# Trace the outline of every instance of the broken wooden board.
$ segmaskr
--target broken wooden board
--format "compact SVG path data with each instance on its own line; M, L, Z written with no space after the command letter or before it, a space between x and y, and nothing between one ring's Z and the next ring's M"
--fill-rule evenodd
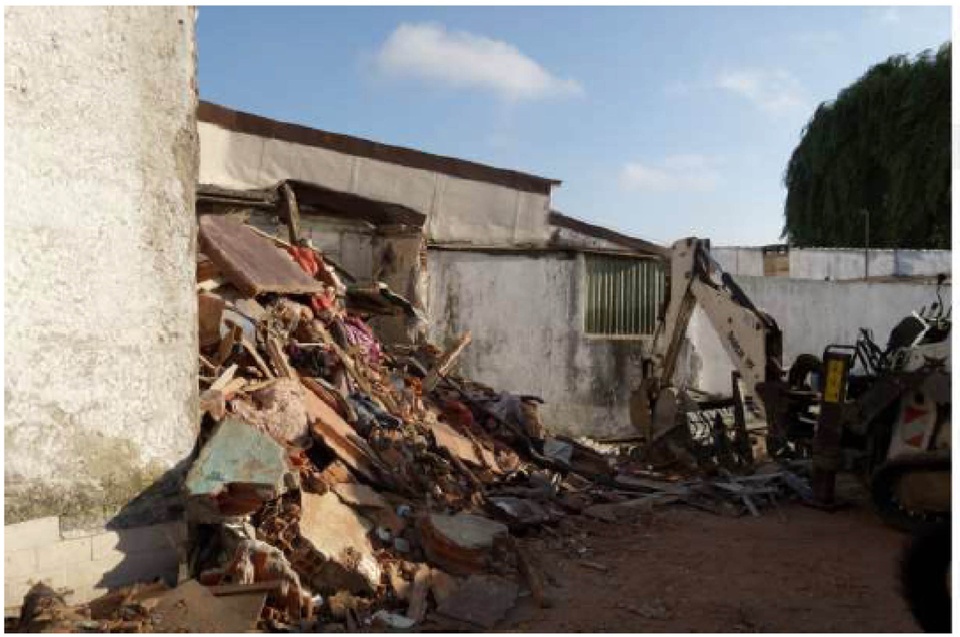
M221 339L220 327L225 305L223 298L213 294L198 294L199 333L200 348L205 348L217 345Z
M471 332L468 331L463 334L455 345L441 356L435 367L430 372L424 380L422 384L424 392L432 391L436 386L440 378L446 375L452 368L456 360L465 348L471 341L472 337Z
M477 454L473 444L469 439L459 433L446 423L437 421L429 425L437 444L456 456L463 461L477 467L484 467L487 465Z
M204 253L219 269L223 275L245 295L252 296L268 292L284 294L314 294L323 292L324 285L307 275L295 262L266 239L251 231L249 227L237 219L218 215L202 215L199 222L200 245Z
M335 453L337 457L359 475L376 484L384 482L381 474L387 473L373 451L362 438L358 436L353 428L347 423L328 405L313 392L306 388L305 393L305 400L308 417L311 421L311 430L315 436Z
M154 626L155 632L168 633L191 632L189 633L230 633L247 632L255 629L267 594L261 590L254 593L221 598L195 580L190 580L164 594L151 614L156 620Z

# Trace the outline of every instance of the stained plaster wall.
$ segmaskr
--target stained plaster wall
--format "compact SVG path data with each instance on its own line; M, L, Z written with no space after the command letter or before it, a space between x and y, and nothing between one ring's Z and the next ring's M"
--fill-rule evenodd
M570 252L552 252L533 254L499 254L431 249L428 253L428 311L431 318L431 339L446 346L465 330L472 330L473 341L460 358L460 372L503 392L538 395L547 402L541 408L544 424L555 433L612 437L633 434L628 411L630 390L638 384L641 341L596 338L583 334L583 259Z
M193 290L195 238L194 198L197 162L194 10L189 8L139 7L5 8L5 348L4 364L5 524L58 515L64 528L103 522L190 454L197 431L196 302Z

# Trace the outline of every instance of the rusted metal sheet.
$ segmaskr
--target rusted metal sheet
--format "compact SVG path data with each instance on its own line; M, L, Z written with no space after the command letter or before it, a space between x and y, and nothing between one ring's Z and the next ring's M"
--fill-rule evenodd
M206 215L199 218L201 250L217 265L223 275L245 295L252 296L268 292L287 294L310 294L323 292L323 285L309 276L294 262L268 240L247 228L240 220L226 216Z

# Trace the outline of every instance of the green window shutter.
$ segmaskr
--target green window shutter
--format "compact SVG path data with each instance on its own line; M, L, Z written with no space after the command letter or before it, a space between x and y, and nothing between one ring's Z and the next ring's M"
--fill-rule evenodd
M586 270L584 330L589 334L619 336L634 336L651 335L655 328L657 311L663 301L664 291L664 276L661 264L658 260L643 258L611 256L589 254L585 256Z

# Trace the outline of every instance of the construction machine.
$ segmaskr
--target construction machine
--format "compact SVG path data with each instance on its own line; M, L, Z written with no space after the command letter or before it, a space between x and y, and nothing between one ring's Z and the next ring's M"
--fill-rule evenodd
M640 432L649 459L677 461L700 468L721 466L748 469L753 461L753 442L760 439L773 459L810 459L812 466L813 503L827 508L835 505L834 484L838 470L855 469L868 479L874 505L885 520L904 529L945 517L949 513L950 437L950 317L940 298L940 280L937 287L938 302L929 309L913 313L896 326L885 349L876 345L870 332L863 329L856 345L829 345L821 356L799 355L790 369L783 369L782 332L774 319L755 305L731 277L711 257L707 239L687 238L674 243L665 257L666 296L651 344L642 358L643 379L631 398L631 419ZM700 398L690 389L672 383L694 306L700 305L733 363L732 399ZM725 425L718 410L733 411L733 427ZM760 424L748 431L748 420Z

